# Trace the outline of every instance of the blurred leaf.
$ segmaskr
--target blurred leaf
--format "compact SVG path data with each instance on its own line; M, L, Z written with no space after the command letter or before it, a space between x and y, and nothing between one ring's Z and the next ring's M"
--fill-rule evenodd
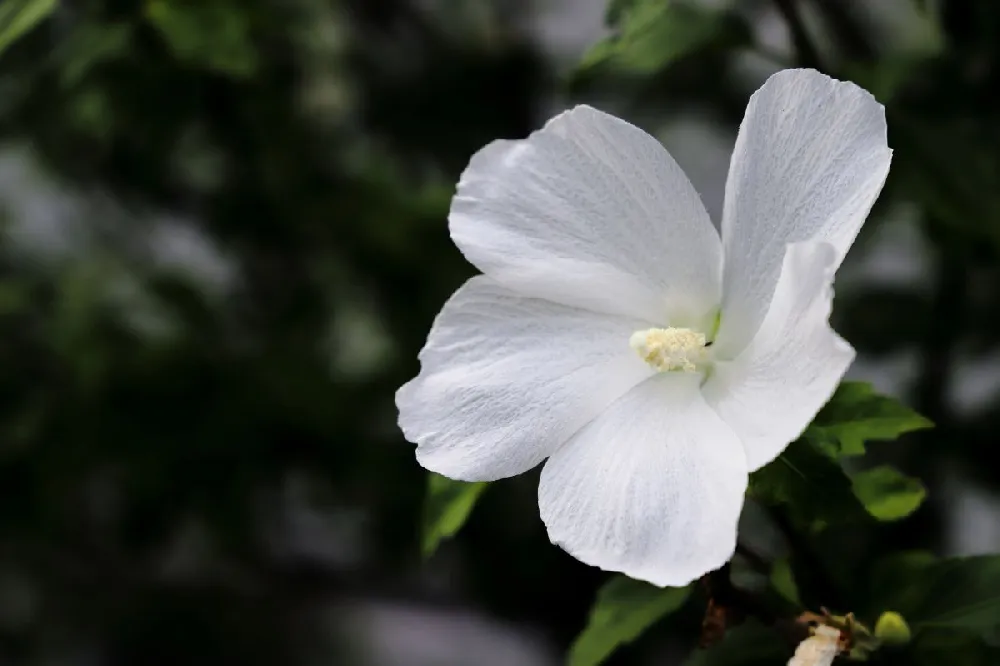
M72 32L67 40L58 47L65 63L61 75L61 82L68 87L80 82L92 68L100 64L120 57L126 54L131 43L133 30L132 25L125 23L95 23L84 25Z
M870 572L869 595L872 604L867 613L872 617L886 610L894 610L902 613L904 617L910 618L908 613L918 607L923 596L922 587L914 584L914 580L921 580L936 563L937 559L932 553L924 551L902 551L893 553L881 559L873 565Z
M788 560L783 558L775 561L771 572L770 579L772 587L785 599L798 607L803 607L799 594L798 588L794 578L793 572Z
M1000 648L986 644L975 635L968 632L951 630L933 630L922 633L912 650L914 664L918 666L936 666L953 664L963 666L996 666L1000 661Z
M71 120L74 126L93 136L106 136L112 132L115 123L114 106L106 91L100 87L92 86L83 89L73 96L68 106L73 111Z
M800 439L793 443L773 462L751 474L748 493L756 500L767 505L785 505L796 523L818 532L827 526L851 522L856 523L868 520L869 516L853 492L850 479L837 462L821 452L806 439Z
M595 666L601 663L619 646L633 641L658 620L680 608L689 597L690 587L678 588L659 588L648 583L634 580L622 575L616 575L600 589L590 613L588 624L572 645L568 659L569 666Z
M885 105L892 103L896 98L911 82L926 54L915 55L908 54L884 58L873 63L865 62L851 63L845 67L845 76L869 92L881 103Z
M643 0L610 0L605 13L605 24L610 27L616 26L621 22L624 13L632 9L636 4Z
M872 516L882 521L899 520L909 515L918 508L926 497L926 489L918 479L906 476L891 466L879 466L856 473L852 477L854 493Z
M579 70L588 70L601 65L609 65L636 73L649 74L662 69L676 60L708 46L733 47L750 43L751 33L744 20L734 14L683 2L659 0L618 0L609 6L607 19L616 29L616 34L600 41L583 56Z
M906 432L932 427L931 422L893 398L877 394L870 384L858 382L843 382L806 431L804 436L831 457L858 456L865 454L865 442L872 440L892 440Z
M251 40L249 20L245 8L236 3L229 3L222 0L208 0L195 4L184 4L174 0L150 0L146 6L146 17L158 29L177 58L182 61L202 66L220 73L242 78L251 77L258 67L258 55Z
M757 562L753 562L747 557L738 553L731 559L729 570L730 582L738 588L755 593L764 593L770 586L769 572L761 570Z
M1000 555L945 559L925 569L917 579L911 578L909 583L923 589L920 599L913 609L897 608L910 622L916 631L927 628L961 628L971 630L985 630L1000 625Z
M428 476L427 489L424 510L422 548L425 558L434 553L441 541L455 535L466 522L479 497L488 484L484 482L472 483L457 481L431 472Z
M974 239L988 241L995 247L1000 247L1000 198L995 195L1000 179L1000 162L997 158L1000 137L989 124L978 123L971 117L947 118L930 117L921 118L911 114L895 113L887 120L894 129L894 148L898 150L896 177L905 183L906 192L926 211L929 219L943 229L960 232Z
M19 312L25 309L31 304L30 299L31 295L29 290L23 282L9 279L0 280L0 315L7 315Z
M877 356L888 355L919 343L931 319L930 308L930 295L915 284L894 284L884 285L872 284L857 292L848 294L838 293L837 298L838 317L835 326L836 330L853 344L857 352ZM909 326L899 327L897 323L906 320Z
M698 649L684 662L684 666L771 666L785 663L793 651L782 641L779 632L751 620L726 632L723 640L706 649Z
M0 5L0 53L7 49L14 41L34 27L54 11L57 5L56 0L4 0Z

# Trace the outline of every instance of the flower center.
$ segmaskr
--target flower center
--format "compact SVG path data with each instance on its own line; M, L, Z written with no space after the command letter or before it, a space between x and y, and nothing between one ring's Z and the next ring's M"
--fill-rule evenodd
M628 341L630 345L644 361L659 371L676 371L695 372L699 363L706 361L706 336L689 328L651 328L633 333Z

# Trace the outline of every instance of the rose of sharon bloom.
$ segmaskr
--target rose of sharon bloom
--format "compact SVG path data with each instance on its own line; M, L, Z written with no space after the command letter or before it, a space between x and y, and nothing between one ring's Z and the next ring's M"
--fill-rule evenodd
M833 276L882 188L890 163L883 107L863 89L810 70L786 70L771 76L750 100L730 164L720 238L691 183L659 142L629 123L584 105L557 116L524 141L497 140L476 153L460 179L448 218L453 241L483 274L469 280L443 305L420 355L421 373L396 393L400 425L423 467L459 481L495 480L520 474L545 461L539 485L539 511L552 541L583 562L663 586L681 586L724 564L732 556L749 473L770 462L800 434L831 395L855 355L854 350L829 327Z

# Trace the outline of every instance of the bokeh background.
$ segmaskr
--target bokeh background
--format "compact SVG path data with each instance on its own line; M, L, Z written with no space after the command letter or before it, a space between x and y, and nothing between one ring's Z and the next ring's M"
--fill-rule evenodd
M585 100L640 124L668 145L718 220L729 153L748 97L773 70L801 63L859 82L886 103L894 165L886 189L838 278L835 326L861 353L850 374L908 402L938 426L877 451L926 483L931 498L915 516L860 536L871 562L891 547L925 548L949 555L1000 551L1000 261L1000 5L993 0L717 0L686 3L691 17L724 16L724 28L674 54L685 25L649 40L643 53L578 69L584 51L607 33L604 0L67 0L0 58L0 664L106 666L145 665L543 666L560 663L604 577L549 545L537 513L533 475L490 486L463 532L424 562L419 548L425 478L395 424L394 390L417 371L416 354L441 303L473 271L448 239L446 216L456 179L472 152L496 137L522 137L563 107ZM613 664L679 664L698 631L699 609L690 609L614 655ZM614 0L609 19L629 2Z

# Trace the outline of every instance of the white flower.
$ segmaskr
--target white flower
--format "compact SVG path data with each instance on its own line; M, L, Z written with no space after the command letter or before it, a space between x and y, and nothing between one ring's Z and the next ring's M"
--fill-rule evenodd
M752 96L735 147L728 178L720 238L690 182L660 143L633 125L584 105L557 116L524 141L495 141L474 155L459 183L449 216L452 239L481 273L456 291L437 317L421 355L421 373L396 393L400 426L425 468L458 480L495 480L523 473L547 459L539 484L539 509L551 540L583 562L664 586L681 586L724 564L732 555L749 473L772 460L799 435L831 395L855 353L829 326L833 276L883 186L890 162L883 108L864 90L808 69L777 72Z

